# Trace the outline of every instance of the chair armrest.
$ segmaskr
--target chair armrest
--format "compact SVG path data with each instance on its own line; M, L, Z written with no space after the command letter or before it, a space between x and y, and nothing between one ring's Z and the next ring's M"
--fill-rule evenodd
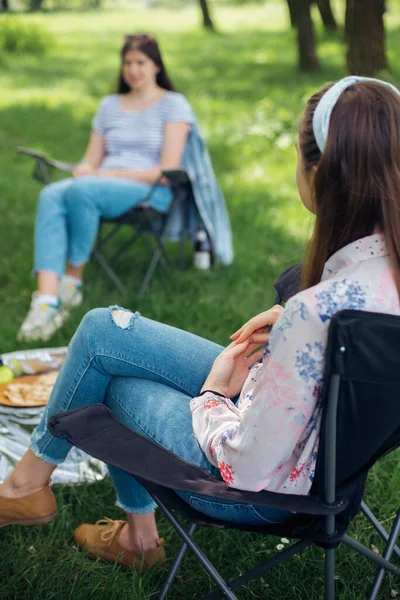
M48 167L56 168L57 170L70 173L76 165L73 163L68 163L55 159L51 159L42 153L38 151L22 147L17 148L17 153L23 155L30 157L36 161L36 167L34 173L34 177L46 183L49 183L49 178Z
M93 456L132 475L166 488L202 494L241 503L282 509L300 513L317 515L336 514L343 511L347 504L346 500L339 499L333 506L325 506L318 497L279 494L265 491L257 492L248 492L229 487L222 481L211 475L208 471L187 462L151 440L131 430L116 419L105 405L93 405L57 414L50 418L49 428L53 435L64 439Z
M171 188L177 188L181 186L186 186L191 184L190 180L185 170L181 169L177 169L173 170L162 170L159 176L152 186L147 195L140 204L143 206L148 206L151 199L156 190L160 184L164 183L163 179L164 180L168 180Z
M55 159L51 159L47 157L42 153L28 148L19 147L17 149L17 153L28 156L34 159L43 161L44 163L57 169L61 171L70 172L73 170L76 165L75 163L68 163Z
M190 180L186 171L182 169L176 169L174 170L163 170L161 174L164 178L168 179L172 187L180 185L189 184Z

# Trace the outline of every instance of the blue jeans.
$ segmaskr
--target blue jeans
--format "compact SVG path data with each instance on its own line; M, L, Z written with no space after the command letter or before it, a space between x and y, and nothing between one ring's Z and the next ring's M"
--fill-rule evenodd
M69 441L55 438L47 428L49 417L56 413L90 404L103 403L128 427L150 438L192 464L206 469L220 478L218 469L211 465L202 451L193 432L190 405L191 398L198 394L210 370L214 360L222 350L220 346L197 336L147 319L118 307L108 309L96 309L87 313L71 341L67 355L42 419L32 437L32 451L47 462L57 465L63 461L71 447ZM291 513L278 510L246 505L189 493L179 493L191 505L206 514L225 520L249 524L284 521ZM110 465L109 470L117 492L117 504L129 513L148 513L154 510L155 505L149 494L131 475ZM126 322L119 322L120 316Z
M89 259L94 246L101 218L114 218L121 215L142 201L148 194L152 185L121 178L104 178L93 176L74 179L69 178L46 186L40 194L36 219L35 240L35 255L34 268L36 273L40 271L51 271L61 277L64 272L66 262L78 266L85 264ZM149 205L161 212L167 211L173 197L170 188L160 185L155 189Z

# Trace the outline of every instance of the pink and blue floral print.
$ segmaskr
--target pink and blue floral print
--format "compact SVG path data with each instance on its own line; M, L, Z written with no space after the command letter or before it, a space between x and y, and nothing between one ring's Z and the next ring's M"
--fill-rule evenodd
M238 403L207 393L191 401L193 428L198 441L210 462L218 468L227 485L244 490L258 491L265 489L282 493L307 494L311 487L316 467L321 416L321 392L329 324L333 315L341 309L365 310L400 315L400 304L383 235L378 233L354 242L335 253L326 263L321 282L317 285L301 292L289 300L282 314L272 330L262 362L252 368L242 390Z

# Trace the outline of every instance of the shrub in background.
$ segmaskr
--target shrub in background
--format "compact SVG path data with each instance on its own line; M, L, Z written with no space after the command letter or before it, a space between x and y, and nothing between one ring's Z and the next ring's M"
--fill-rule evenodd
M42 55L50 49L54 44L54 38L46 29L34 23L23 22L16 16L14 17L7 17L0 20L0 51L11 53L26 53Z

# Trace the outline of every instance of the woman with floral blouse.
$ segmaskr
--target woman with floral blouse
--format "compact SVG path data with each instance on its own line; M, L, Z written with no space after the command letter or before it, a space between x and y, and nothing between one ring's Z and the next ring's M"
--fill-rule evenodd
M284 309L277 306L253 318L231 336L232 342L226 349L196 336L149 320L117 306L88 312L74 337L45 413L32 438L31 447L0 489L0 527L13 523L27 525L51 522L57 515L57 505L47 482L53 470L64 460L71 446L68 441L53 437L46 426L51 415L88 404L105 403L124 424L149 437L187 461L209 470L234 488L255 491L264 490L295 494L309 494L315 472L321 416L321 389L329 323L337 310L354 309L400 315L400 92L388 83L350 76L317 92L309 101L301 122L297 145L297 183L301 200L316 217L312 239L304 262L302 291L290 300ZM157 530L152 499L133 477L110 466L119 506L127 512L127 521L102 520L95 525L82 524L74 531L76 545L87 548L90 556L146 568L166 558ZM250 524L284 521L292 515L280 510L238 504L214 498L179 492L188 503L206 514L228 521Z

